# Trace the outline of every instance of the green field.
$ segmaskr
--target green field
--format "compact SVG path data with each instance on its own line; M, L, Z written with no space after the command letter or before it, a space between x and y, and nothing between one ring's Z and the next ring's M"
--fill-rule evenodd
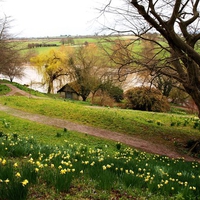
M13 42L15 42L17 47L22 49L24 51L22 52L27 52L29 50L33 50L37 52L38 53L48 52L49 50L53 48L57 48L61 46L62 44L62 39L68 40L67 39L70 37L58 37L56 38L33 38L25 39L13 40ZM98 44L96 45L102 44L110 46L111 41L118 40L119 38L122 40L132 39L132 37L121 36L119 37L114 36L103 38L105 37L98 37L92 36L94 37L72 37L74 44L69 44L65 43L65 46L69 46L68 45L76 47L77 46L85 44L85 42L89 43L90 44ZM28 44L33 44L31 43L48 44L55 44L58 46L56 47L42 47L28 49ZM134 46L138 48L140 49L139 45Z

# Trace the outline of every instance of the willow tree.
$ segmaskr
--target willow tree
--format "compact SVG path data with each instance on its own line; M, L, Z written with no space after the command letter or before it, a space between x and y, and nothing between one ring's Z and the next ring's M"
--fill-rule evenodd
M43 84L47 84L48 87L47 92L48 93L53 93L54 91L54 81L61 77L65 77L69 75L68 67L66 63L68 63L68 54L67 52L71 49L62 47L63 48L55 49L51 49L47 52L42 53L30 59L31 64L35 66L38 71L42 76L43 77L42 80Z
M123 6L118 7L114 5L114 1L110 0L103 10L105 12L116 14L116 22L113 26L109 24L109 29L115 32L122 33L130 33L135 35L139 39L147 40L152 43L154 43L154 49L151 50L154 54L140 55L134 55L133 53L126 59L127 65L133 64L131 66L136 68L141 67L146 68L153 73L159 73L174 79L180 83L188 94L192 97L199 111L199 118L200 116L200 54L198 50L200 35L200 28L199 21L200 23L199 10L199 0L142 0L125 0ZM147 33L157 33L160 38L149 38ZM121 63L121 66L126 66L126 63ZM131 41L135 43L135 40Z

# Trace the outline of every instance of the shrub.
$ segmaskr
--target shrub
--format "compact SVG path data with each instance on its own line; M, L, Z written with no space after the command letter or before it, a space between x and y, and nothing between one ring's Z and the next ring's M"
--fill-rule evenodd
M117 102L121 102L123 99L123 91L120 87L116 86L111 86L107 92L108 92L109 96L115 100Z
M120 102L122 101L124 97L123 96L123 89L121 87L113 85L113 83L112 83L108 81L108 82L103 83L100 88L101 92L106 93L107 93L107 95L111 98L115 100L115 102Z
M168 111L170 108L169 104L166 97L162 95L162 93L158 90L154 88L144 87L136 87L134 88L129 90L125 93L125 97L127 101L126 108L134 109L139 110L147 111L164 112Z

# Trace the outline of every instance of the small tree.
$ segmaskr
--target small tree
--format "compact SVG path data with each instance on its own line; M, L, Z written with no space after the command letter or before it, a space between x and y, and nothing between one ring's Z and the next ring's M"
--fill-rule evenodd
M2 72L3 75L8 76L11 82L13 82L14 78L18 78L21 79L24 75L24 67L22 65L18 65L15 63L11 63L10 65L5 68Z

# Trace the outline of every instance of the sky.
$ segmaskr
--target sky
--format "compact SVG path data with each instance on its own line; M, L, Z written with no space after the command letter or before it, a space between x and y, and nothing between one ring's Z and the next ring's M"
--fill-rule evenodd
M11 27L11 32L18 37L45 37L65 35L70 35L74 36L81 35L92 35L98 33L102 30L102 26L97 20L100 13L99 13L98 9L103 7L110 0L0 0L0 12L5 14L6 16L10 16L13 20ZM103 24L106 20L101 18L101 24ZM113 0L116 2L121 0Z

